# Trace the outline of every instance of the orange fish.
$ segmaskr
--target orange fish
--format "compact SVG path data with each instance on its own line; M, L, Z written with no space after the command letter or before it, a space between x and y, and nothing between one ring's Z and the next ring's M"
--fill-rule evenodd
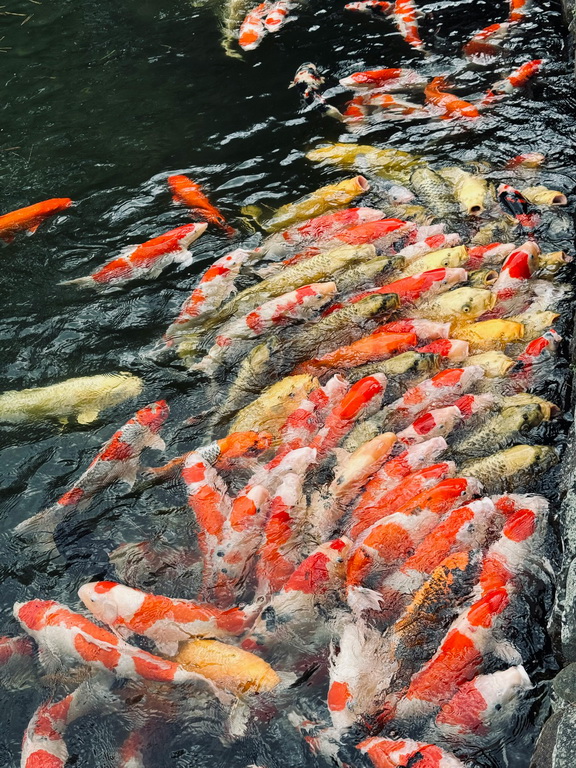
M47 218L65 210L71 206L74 202L69 198L55 198L31 205L0 216L0 238L7 242L11 242L17 232L27 231L33 234L43 221Z
M173 175L168 177L167 181L173 196L174 202L184 204L196 212L205 220L209 223L214 224L222 229L230 236L234 234L235 230L225 223L225 219L221 212L214 206L210 202L199 185L184 175Z
M461 99L454 95L443 90L447 85L447 81L445 77L435 77L426 87L424 91L427 102L437 108L441 113L440 115L441 119L448 119L461 117L472 118L479 118L480 114L476 107L471 103Z

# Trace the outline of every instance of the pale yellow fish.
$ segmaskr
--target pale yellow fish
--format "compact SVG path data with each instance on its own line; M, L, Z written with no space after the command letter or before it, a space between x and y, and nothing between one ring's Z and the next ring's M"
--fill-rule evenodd
M281 682L281 678L268 663L258 656L236 646L229 645L213 639L195 638L184 643L179 652L172 660L178 663L185 669L202 675L212 681L218 686L236 695L255 694L272 690Z
M558 456L552 447L541 445L518 445L492 455L462 464L458 467L460 475L476 477L484 486L484 492L489 493L495 492L504 488L511 489L520 481L522 476L528 473L532 475L536 472L545 472L558 462Z
M540 408L544 416L544 421L549 421L560 413L559 407L552 402L530 393L524 392L502 398L502 407L529 405L530 404L537 404Z
M489 287L494 285L499 277L499 273L493 269L486 268L484 269L474 270L468 272L468 285L474 287Z
M300 403L308 394L313 389L319 386L318 378L306 374L289 376L274 384L263 392L259 397L240 411L229 428L229 434L240 431L269 431L276 440L279 436L279 431L288 416L299 407Z
M486 289L463 287L445 293L419 305L418 313L430 319L442 322L452 321L461 322L473 320L494 307L496 296Z
M561 315L551 311L544 311L532 312L528 311L511 317L508 319L524 325L524 331L523 340L527 342L535 339L542 335L542 333L553 325Z
M474 365L478 365L484 369L486 378L500 378L505 377L517 361L505 355L502 351L495 350L472 355L466 358L460 365L463 367Z
M392 148L380 148L369 145L362 145L347 143L334 143L308 152L305 157L311 161L346 168L356 167L360 170L372 171L377 175L394 180L402 184L408 184L413 169L426 163L416 155Z
M539 262L538 276L553 276L563 268L565 264L572 261L572 257L568 256L564 251L557 251L541 254L540 253L538 258Z
M375 437L362 445L352 453L345 452L334 471L334 479L329 489L334 498L347 498L357 492L368 479L381 465L392 449L396 441L396 435L392 432L387 432Z
M320 188L311 194L295 202L282 206L270 217L260 222L262 227L268 232L276 232L283 229L348 205L355 199L369 190L371 184L362 176L357 176L337 183Z
M143 383L140 378L125 371L114 374L104 374L70 379L47 387L10 391L0 394L0 422L22 422L36 420L57 419L64 423L74 417L78 423L86 424L95 421L101 411L116 405L128 399L136 397L142 391Z
M446 248L436 251L430 253L417 259L407 266L402 273L402 277L409 276L434 269L445 267L448 268L454 268L462 266L468 260L468 255L467 248L462 245L457 247Z
M468 324L456 324L451 331L451 337L467 341L473 351L487 351L497 349L503 350L507 344L524 338L525 329L523 324L510 319L494 319Z
M487 198L489 190L486 180L480 176L475 175L456 167L440 169L439 174L444 178L452 183L454 187L454 196L465 212L469 215L479 215L485 210Z
M522 195L531 203L535 205L558 206L562 206L567 205L567 198L562 192L555 190L551 190L544 186L533 186L521 190Z

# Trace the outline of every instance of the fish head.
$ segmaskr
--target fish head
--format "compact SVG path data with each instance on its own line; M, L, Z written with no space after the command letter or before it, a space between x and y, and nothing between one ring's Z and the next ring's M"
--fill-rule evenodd
M309 467L316 461L317 450L306 446L289 451L281 461L276 470L279 474L290 473L301 475L306 472Z
M115 626L120 620L131 618L144 602L145 594L139 591L111 581L100 581L84 584L79 588L78 595L88 610L99 620L111 627Z
M246 432L235 432L231 433L224 438L218 441L220 452L228 458L235 458L247 455L252 456L257 455L271 447L273 439L273 436L268 432L244 431Z
M497 297L488 290L484 289L467 287L462 287L448 292L438 297L434 303L434 307L439 309L439 313L442 318L455 320L458 319L469 321L477 318L494 307Z
M518 665L492 674L479 676L478 680L477 687L487 705L487 709L492 710L498 710L512 704L516 699L519 693L532 689L532 684L526 671L522 665Z
M187 249L189 245L199 238L206 230L208 226L208 222L197 222L191 224L185 225L179 228L178 240L181 247Z
M136 421L142 425L147 427L153 432L157 433L163 425L169 416L169 406L165 400L159 400L138 411L135 415Z
M505 409L501 412L500 419L500 423L504 429L509 429L512 431L525 432L539 425L544 419L544 414L542 409L538 403L528 404Z
M308 289L308 293L304 298L307 307L318 309L324 306L337 292L337 286L335 282L325 282L323 283L315 283L304 287ZM298 290L303 291L303 289L296 289Z
M485 373L488 378L498 378L505 377L510 370L515 366L515 361L500 351L491 351L472 356L467 359L467 363L482 367Z

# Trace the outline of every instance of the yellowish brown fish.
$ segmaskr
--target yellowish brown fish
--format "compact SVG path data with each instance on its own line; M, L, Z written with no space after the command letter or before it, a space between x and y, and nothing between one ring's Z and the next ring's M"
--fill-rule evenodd
M534 478L536 474L545 472L557 463L559 459L557 453L552 447L541 445L528 445L524 444L515 446L486 457L475 460L459 465L459 473L463 476L472 476L476 478L483 484L485 493L494 493L504 489L509 490L520 484L529 477Z
M371 184L362 176L357 176L337 183L320 188L308 196L303 198L298 201L281 206L271 217L259 222L264 229L269 232L276 232L298 223L303 222L336 209L345 207L355 199L369 190Z
M458 324L451 329L451 336L468 342L472 350L477 351L483 350L487 351L497 349L503 350L507 344L525 338L525 326L520 322L510 319L494 319L468 324Z
M537 404L544 415L544 420L549 421L560 413L560 409L552 402L530 393L524 392L503 398L502 403L506 406L515 406L531 404Z
M179 652L172 660L179 664L185 669L202 675L211 680L218 686L236 695L255 694L273 690L282 680L268 663L258 656L240 648L213 639L201 638L194 638L183 644Z
M401 274L402 277L417 274L439 268L454 268L462 266L468 259L467 248L463 245L431 252L413 261Z
M551 311L543 311L535 312L527 311L518 315L510 317L509 320L524 324L524 334L522 338L526 342L531 341L541 336L544 331L553 326L560 316L559 314Z
M516 361L505 354L502 351L494 350L486 352L472 355L465 359L461 364L462 368L472 365L478 365L484 369L486 378L502 378L506 376L516 363Z
M272 434L275 439L279 439L279 431L289 415L298 408L303 399L315 388L319 386L318 378L306 374L301 375L289 376L274 384L267 389L255 400L240 411L229 429L229 433L252 430L259 431L264 430Z
M545 415L537 402L520 405L510 405L504 408L497 414L491 417L480 427L472 431L469 435L453 444L453 449L456 454L472 457L479 457L507 447L523 440L527 432L536 427L544 421Z
M562 192L555 190L551 190L543 186L533 186L521 190L522 194L527 201L538 206L562 206L567 205L567 198Z
M496 270L486 268L486 269L473 270L468 272L468 285L475 287L484 287L488 288L495 284L499 275Z
M8 391L0 394L0 422L22 422L38 420L57 419L64 423L74 417L78 423L85 424L93 422L98 418L100 411L104 410L136 396L142 391L143 383L140 378L126 372L114 374L104 374L86 377L73 378L47 387L26 389L18 391Z
M471 239L470 245L487 245L494 242L509 242L515 239L514 234L518 228L518 222L513 217L505 216L497 220L490 221L480 227L476 233Z
M496 296L486 289L463 287L448 292L436 297L428 302L424 302L418 306L418 314L440 322L452 321L457 322L462 322L473 320L494 307Z
M389 148L380 148L369 145L362 145L343 143L334 143L311 151L306 154L306 158L311 161L346 168L356 167L360 170L369 170L377 175L397 182L404 185L408 183L413 169L426 163L418 156L400 150Z
M480 176L475 175L456 167L443 168L439 173L442 177L450 181L453 185L455 198L468 215L479 215L485 210L488 191L488 185L485 179Z

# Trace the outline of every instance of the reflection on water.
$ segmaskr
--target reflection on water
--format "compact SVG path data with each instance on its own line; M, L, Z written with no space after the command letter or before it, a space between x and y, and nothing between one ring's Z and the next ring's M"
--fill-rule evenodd
M172 173L186 173L204 185L211 198L247 239L253 232L239 214L241 206L262 203L277 206L341 177L339 170L308 163L303 154L323 141L355 141L339 124L312 112L300 113L297 95L286 88L301 62L312 60L327 73L330 101L341 108L349 97L337 82L352 71L384 65L414 67L427 77L450 72L464 98L477 97L495 77L492 71L466 68L460 46L475 30L507 16L506 2L436 2L423 5L422 35L432 53L426 58L410 50L387 22L345 15L339 7L304 6L298 19L241 60L226 58L220 46L215 0L203 5L153 2L47 3L13 0L9 15L0 15L0 72L3 90L0 137L0 213L49 197L69 196L77 202L70 214L45 223L32 238L19 238L0 248L0 390L45 385L71 377L128 369L145 379L144 395L103 413L95 426L59 428L49 423L0 428L2 537L0 556L2 632L17 634L11 604L38 596L75 604L76 590L85 581L115 576L107 555L122 543L149 540L165 550L178 548L190 528L183 491L166 485L133 495L115 487L98 496L90 511L91 524L62 546L63 555L49 562L16 544L9 533L15 524L51 503L77 478L106 439L140 406L162 396L170 402L172 416L166 434L170 457L203 441L202 428L175 426L207 407L203 381L171 367L158 367L147 355L193 287L196 274L231 246L225 236L212 229L194 245L194 266L183 272L171 270L152 283L137 284L128 290L94 295L57 285L60 281L91 272L127 244L138 243L189 220L183 209L172 206L165 179ZM548 158L542 183L570 194L574 187L574 100L559 3L539 1L525 23L512 32L499 75L529 58L546 58L545 71L521 94L498 104L471 128L438 121L389 122L370 128L358 141L400 148L426 156L431 162L480 161L491 163L494 181L507 158L526 152L544 152ZM221 744L221 714L194 700L179 721L154 733L156 766L244 765L312 765L319 761L288 723L271 715L301 698L310 716L326 694L315 668L283 702L264 700L246 739L229 748ZM20 690L0 690L5 723L0 736L0 763L10 767L18 765L21 739L32 711L60 682L47 678L40 687L23 680ZM114 716L85 721L70 730L69 750L87 765L112 765L123 727ZM551 214L539 234L542 251L572 249L573 233L569 214ZM499 762L499 750L477 757L477 766L525 766L534 730L527 727L519 741L502 745L508 762ZM549 640L543 638L539 666L528 670L534 680L549 676L555 664ZM184 551L176 567L189 595L198 578L196 565ZM545 396L567 406L567 376L547 382ZM134 581L151 588L138 557L119 554L128 559ZM169 563L164 562L160 591L179 596ZM563 445L564 429L554 424L546 439ZM377 186L363 204L378 204ZM536 721L544 710L536 703L529 717ZM143 715L134 704L134 728ZM554 498L554 479L547 479L549 494ZM567 315L558 330L571 328Z

